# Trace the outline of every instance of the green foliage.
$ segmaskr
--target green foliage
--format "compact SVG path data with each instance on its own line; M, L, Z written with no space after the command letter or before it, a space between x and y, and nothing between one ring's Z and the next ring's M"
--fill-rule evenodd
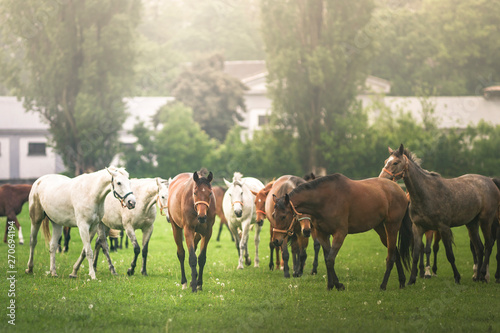
M3 28L3 36L12 36L11 48L18 47L23 61L8 61L3 64L9 68L3 72L8 75L7 81L18 97L23 99L26 110L37 112L49 123L53 148L62 156L65 166L76 174L92 169L99 169L109 164L117 150L117 133L125 119L124 106L122 100L132 81L134 55L134 28L138 25L140 4L137 0L118 1L114 0L81 2L75 1L56 2L26 1L22 2L5 0L1 2L2 13L9 13Z
M246 112L243 93L247 89L241 81L223 72L224 64L224 60L222 56L218 54L206 57L186 68L180 74L173 84L172 95L179 101L192 108L194 119L209 136L223 142L228 131L234 125L236 120L243 120L242 116L239 112Z
M287 129L298 134L298 147L302 160L302 171L308 172L325 165L325 158L318 147L323 144L327 145L333 141L340 140L339 146L345 137L354 133L342 133L347 129L341 127L349 122L343 120L351 116L351 110L359 85L363 83L366 76L366 65L372 50L372 40L365 31L370 19L374 3L370 0L352 2L330 1L293 1L289 2L263 1L261 5L263 24L262 28L266 46L268 75L268 93L273 102L273 109L277 122ZM330 160L335 157L325 156Z
M496 41L500 14L498 10L499 1L468 0L458 3L450 0L436 1L427 0L411 5L400 4L396 7L386 4L382 5L374 17L378 25L377 33L378 54L372 61L372 74L392 81L391 95L414 95L419 87L434 87L438 95L481 95L484 87L500 82L500 65L494 59L500 51L500 46Z

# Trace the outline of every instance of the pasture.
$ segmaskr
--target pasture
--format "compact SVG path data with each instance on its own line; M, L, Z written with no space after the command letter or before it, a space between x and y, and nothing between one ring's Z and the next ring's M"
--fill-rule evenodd
M261 235L259 268L247 267L243 270L236 270L239 258L226 227L217 243L214 235L208 247L203 290L195 294L188 289L182 290L180 284L180 270L171 228L166 219L158 214L149 248L148 277L137 274L129 277L126 272L133 257L133 248L123 249L111 254L118 276L111 276L104 256L100 256L96 274L98 280L90 281L87 266L80 269L78 279L68 277L82 248L77 229L72 229L69 253L56 254L58 278L51 277L49 271L49 251L40 232L35 253L33 275L25 275L30 245L20 245L16 242L15 327L8 324L9 282L5 277L0 282L0 301L2 312L0 330L26 332L50 331L87 332L94 330L102 332L256 332L321 332L325 331L374 332L428 332L451 331L457 332L500 331L500 284L472 282L472 261L466 227L454 228L456 265L462 276L462 284L456 285L442 245L438 260L438 276L428 280L418 278L416 284L399 291L396 270L392 272L386 292L378 290L385 268L386 251L374 230L363 234L347 236L336 260L336 270L340 280L347 287L344 292L326 290L326 271L321 250L317 276L310 276L313 248L310 242L304 277L284 279L282 271L270 271L268 267L269 222L265 222ZM26 243L29 239L30 223L26 203L19 217ZM7 244L0 243L2 258L0 268L8 277ZM252 230L249 242L249 252L253 261L254 247ZM493 255L491 263L492 280L497 265ZM218 231L218 218L213 232ZM138 231L139 244L143 235Z

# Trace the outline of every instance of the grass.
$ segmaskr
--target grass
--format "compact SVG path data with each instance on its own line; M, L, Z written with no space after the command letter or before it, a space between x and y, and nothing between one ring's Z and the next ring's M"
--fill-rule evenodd
M209 245L204 278L204 290L195 294L180 288L180 271L170 225L159 215L150 244L148 263L148 278L140 275L140 257L135 276L128 277L126 273L133 255L132 247L111 254L119 276L111 276L101 252L96 281L88 280L88 263L86 259L77 279L68 277L82 247L77 230L73 229L69 253L57 255L58 279L46 274L49 269L49 253L41 234L35 252L34 275L26 275L29 245L16 245L16 279L15 294L16 314L15 327L8 324L7 307L9 303L7 278L0 281L0 308L4 309L0 326L0 331L8 330L23 332L48 331L87 332L91 330L102 332L256 332L320 332L327 331L372 332L428 332L451 331L457 332L500 331L500 284L472 282L472 261L465 227L454 229L457 266L462 276L462 284L456 285L442 246L438 260L438 276L428 280L418 279L416 284L399 291L396 270L392 272L386 292L381 292L379 288L384 272L386 251L375 232L348 236L338 256L336 270L340 280L346 285L346 291L326 291L326 270L321 253L317 276L307 274L300 278L284 279L282 271L268 271L269 224L266 223L261 235L259 268L247 267L243 270L237 270L237 253L226 228L219 243L213 237ZM26 204L18 219L23 226L24 238L29 239L30 224ZM7 244L0 243L0 248L4 258L0 264L0 270L7 273ZM311 272L312 243L309 247L306 271ZM252 260L254 256L253 232L249 246ZM492 276L497 263L492 261Z

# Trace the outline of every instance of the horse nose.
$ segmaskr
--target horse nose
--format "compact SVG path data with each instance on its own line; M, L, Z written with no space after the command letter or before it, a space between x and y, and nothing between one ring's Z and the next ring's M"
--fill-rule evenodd
M302 232L305 238L306 237L310 237L311 231L311 229L304 229Z
M128 209L132 209L135 208L136 202L136 200L134 199L129 199L127 202L127 207Z
M264 220L262 219L257 221L256 222L259 227L262 227L264 223Z
M198 219L199 223L204 224L202 223L206 223L207 217L208 216L198 216Z
M238 210L240 209L236 210L235 209L235 214L239 219L242 215L242 210Z

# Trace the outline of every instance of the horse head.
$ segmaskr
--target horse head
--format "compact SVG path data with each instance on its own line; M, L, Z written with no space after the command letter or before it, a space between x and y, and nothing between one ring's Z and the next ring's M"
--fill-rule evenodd
M388 149L391 156L385 161L385 165L382 169L381 173L379 175L380 178L384 178L389 179L393 181L396 181L404 177L406 172L408 168L408 159L404 153L404 147L402 143L398 150L394 151L389 146Z
M265 207L265 203L270 190L272 188L267 186L258 192L251 190L251 192L255 197L256 219L256 223L260 226L262 226L266 217Z
M233 208L234 213L238 218L242 217L243 211L243 187L244 183L245 182L240 179L235 179L232 184L225 179L224 180L224 181L227 187L228 186L229 195L231 199L231 204Z
M166 216L166 213L164 212L168 207L168 194L169 186L171 179L167 180L163 180L163 179L157 177L156 179L156 183L158 187L157 202L157 204L160 210L160 214L163 216Z
M211 171L207 177L199 177L198 173L194 171L193 176L194 186L193 190L193 194L194 208L196 212L200 223L205 223L207 219L207 215L210 204L213 195L212 193L211 182L213 179L213 175Z
M285 237L293 235L293 226L296 219L297 214L295 210L288 194L286 193L284 197L278 198L273 193L274 209L272 215L275 221L273 229L273 236L272 236L274 245L277 247L281 246Z
M126 207L129 209L133 209L136 204L136 199L131 189L131 185L128 172L126 172L124 168L116 168L112 166L106 169L111 176L111 184L114 197L120 200L122 207Z

